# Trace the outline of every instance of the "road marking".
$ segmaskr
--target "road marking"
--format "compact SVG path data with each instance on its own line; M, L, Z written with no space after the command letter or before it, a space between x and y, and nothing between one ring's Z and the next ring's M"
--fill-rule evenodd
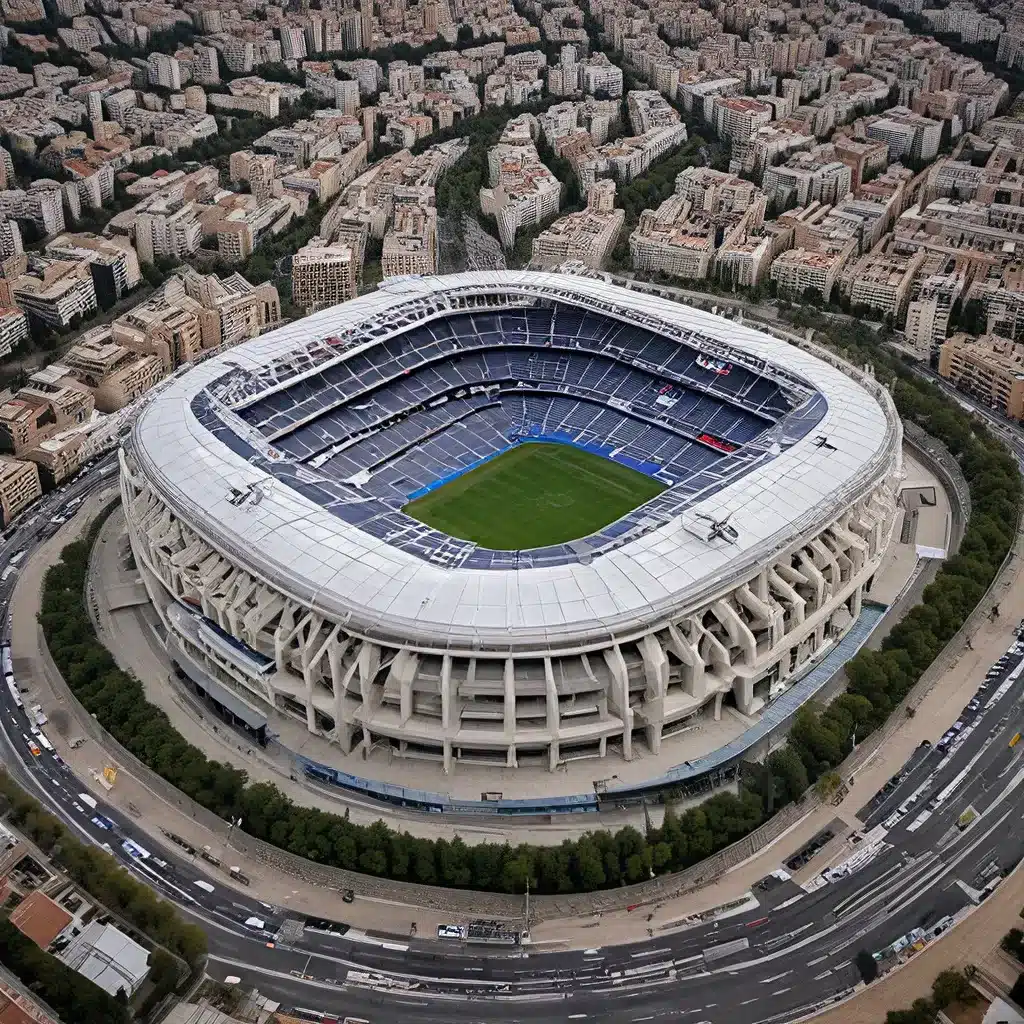
M568 1019L572 1020L573 1019L585 1019L587 1016L587 1014L583 1013L574 1014L568 1015Z
M776 991L770 994L772 997L781 995L786 993L790 991L791 989L787 987Z
M791 969L780 974L761 980L761 984L767 984L781 979L787 976L788 974L793 973Z
M741 1002L739 1005L743 1006L751 1004L757 1001L756 997Z
M813 980L817 981L825 978L829 976L833 973L831 970L827 970L822 973L816 976Z
M807 963L808 967L816 965L828 959L827 955L817 958Z
M671 948L663 948L631 954L631 959L640 959L672 952Z

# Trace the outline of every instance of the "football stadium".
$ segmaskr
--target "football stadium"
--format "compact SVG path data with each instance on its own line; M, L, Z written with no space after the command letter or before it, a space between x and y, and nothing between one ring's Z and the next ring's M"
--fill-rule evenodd
M738 323L591 277L498 271L386 281L379 290L215 354L172 378L146 406L122 452L121 491L132 549L175 667L244 717L285 715L348 756L380 751L458 772L461 764L552 771L578 758L660 756L696 718L716 719L727 704L756 722L857 624L894 527L902 463L900 423L888 394L870 375L808 346L788 343Z

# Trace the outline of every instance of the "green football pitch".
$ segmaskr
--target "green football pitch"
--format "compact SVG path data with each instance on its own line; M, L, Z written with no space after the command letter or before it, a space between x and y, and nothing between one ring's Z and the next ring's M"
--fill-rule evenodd
M561 543L593 533L666 489L661 483L626 466L570 446L550 443L525 443L509 450L405 506L404 511L421 522L450 535L498 550L520 550Z

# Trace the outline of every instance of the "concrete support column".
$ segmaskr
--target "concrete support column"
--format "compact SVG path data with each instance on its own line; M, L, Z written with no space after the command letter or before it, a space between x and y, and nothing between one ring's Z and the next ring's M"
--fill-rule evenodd
M806 582L802 576L784 564L779 564L770 572L770 581L773 588L783 601L787 603L792 612L792 627L799 626L804 622L806 613L806 603L804 599L796 590L794 586L794 578L802 582Z
M723 696L723 693L720 691L715 694L714 701L714 721L720 721Z
M544 666L546 702L546 724L551 740L548 750L548 769L550 773L556 770L560 757L558 737L559 733L559 719L558 696L553 674L552 662L550 657L544 657Z
M823 574L814 563L813 559L802 549L799 555L800 570L814 588L815 594L812 611L816 611L822 607L825 600L826 582Z
M756 662L756 642L753 634L736 611L727 600L720 600L713 603L712 610L715 616L725 628L732 643L739 647L743 653L743 660L746 665L751 666Z
M632 721L632 712L629 706L628 693L628 673L619 645L615 644L612 648L607 649L603 652L605 660L612 678L612 685L608 700L610 709L621 719L623 728L623 759L629 761L632 757L631 739Z
M388 682L397 684L399 691L401 724L405 725L414 715L414 696L413 683L415 679L418 666L419 656L414 652L404 649L397 652L391 663L388 674Z
M668 628L669 638L669 650L678 657L686 668L686 672L683 679L683 685L686 692L697 698L703 698L706 693L705 666L696 645L691 644L675 624L670 624Z
M744 676L737 676L733 682L733 691L738 710L743 714L748 715L751 713L753 700L753 682L752 678Z
M453 721L452 690L451 673L452 659L450 655L446 654L442 657L442 664L440 678L441 713L442 726L446 734L454 728Z
M504 716L503 727L505 742L511 745L514 741L516 720L515 713L515 666L513 658L507 658L504 663ZM513 751L510 745L509 752L509 758L513 756Z
M353 723L346 718L344 697L345 693L342 665L343 656L348 644L347 640L343 643L334 638L327 646L327 656L333 694L333 704L335 724L335 738L344 753L349 754L352 748Z

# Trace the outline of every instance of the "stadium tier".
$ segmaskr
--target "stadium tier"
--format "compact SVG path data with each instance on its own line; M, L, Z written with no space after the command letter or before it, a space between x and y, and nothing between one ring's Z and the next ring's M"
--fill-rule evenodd
M122 491L136 560L182 671L258 713L290 714L349 754L385 741L397 755L438 760L448 771L458 762L554 768L575 757L660 751L663 739L700 714L720 715L724 701L755 717L821 659L856 621L894 526L902 434L890 398L869 376L730 321L588 278L520 271L386 281L382 289L214 356L177 377L149 402L122 454Z

